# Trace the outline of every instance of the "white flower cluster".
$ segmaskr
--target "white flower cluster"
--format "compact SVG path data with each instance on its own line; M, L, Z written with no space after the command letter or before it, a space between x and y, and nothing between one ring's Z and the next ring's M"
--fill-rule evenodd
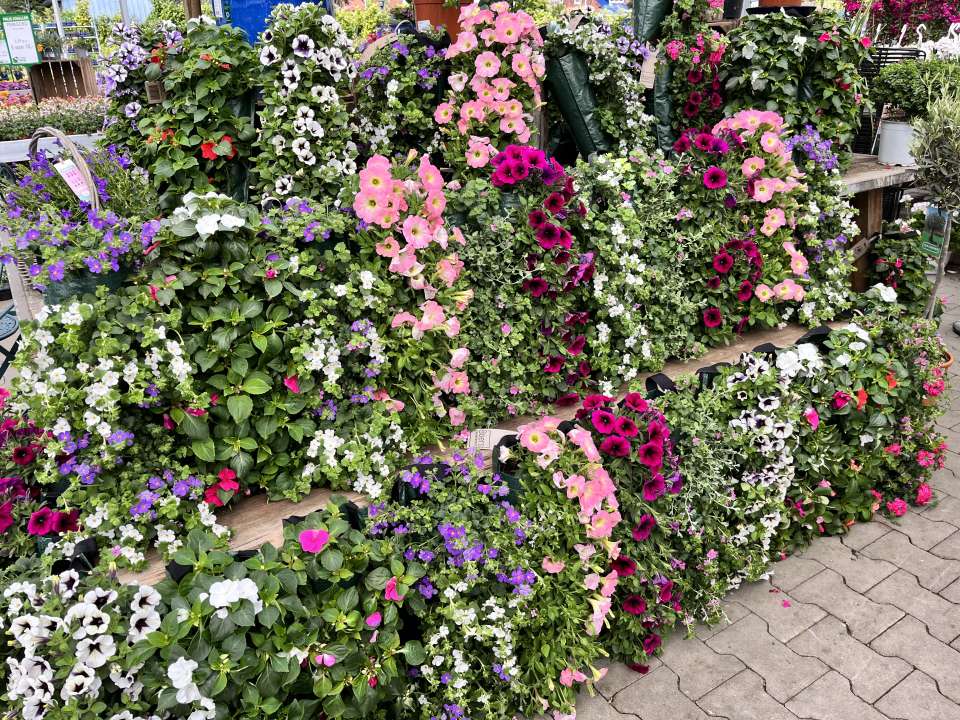
M137 702L144 686L135 678L140 666L123 669L119 663L111 661L118 656L118 639L111 628L114 617L124 615L123 610L116 606L118 591L99 587L89 590L75 603L67 605L77 595L79 576L74 570L69 570L47 580L46 590L41 593L33 583L14 582L4 592L9 631L18 650L8 659L7 698L20 704L21 716L28 720L41 720L58 698L65 703L81 699L97 700L107 675L126 702ZM126 642L136 643L161 626L157 609L161 600L159 592L149 586L140 586L131 600ZM56 632L74 642L72 655L68 657L45 657L45 646ZM59 618L34 611L53 599L59 601L65 610ZM110 716L112 720L140 720L129 713ZM64 677L54 670L54 665L69 669Z
M265 107L261 114L262 135L272 152L261 153L255 172L261 177L263 194L281 197L297 193L306 197L314 195L323 183L339 184L340 178L355 175L358 149L350 138L348 109L342 99L356 75L352 43L335 18L312 7L296 7L282 3L274 8L268 22L268 29L261 34L259 56L266 75ZM310 184L311 177L319 179L320 184ZM290 153L297 159L290 163Z
M257 584L249 578L244 578L240 580L226 579L212 584L209 589L209 596L207 600L212 607L217 608L215 615L223 620L229 616L229 609L235 604L243 600L247 600L251 602L254 608L254 614L258 614L263 608L263 603L259 596Z
M191 659L180 657L168 666L167 674L172 686L176 691L176 700L178 704L189 705L199 704L201 709L195 710L188 716L187 720L212 720L216 715L216 706L213 700L202 695L199 688L193 680L193 673L198 667L198 663Z
M247 225L245 219L231 212L217 212L210 209L209 205L225 204L229 205L231 201L230 197L211 191L203 194L190 192L183 196L183 205L175 209L168 223L174 225L185 222L189 222L194 224L198 235L202 238L206 238L220 231L232 232Z

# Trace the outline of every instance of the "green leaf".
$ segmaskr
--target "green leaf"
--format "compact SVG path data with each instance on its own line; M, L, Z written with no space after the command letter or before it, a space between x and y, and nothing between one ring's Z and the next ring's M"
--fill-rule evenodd
M343 561L343 554L338 550L334 548L328 548L321 556L321 563L323 567L332 573L337 571L342 567Z
M242 385L242 389L249 394L254 395L259 395L268 392L271 388L271 383L269 378L266 374L256 371L246 378Z
M419 641L408 641L403 647L402 652L408 664L415 666L422 665L426 659L426 654L422 645Z
M206 420L206 416L199 417L186 413L182 413L182 418L179 422L179 426L188 437L201 440L209 438L209 428Z
M234 395L227 398L227 406L233 420L238 424L249 417L253 408L253 400L247 395Z
M269 279L265 281L264 286L268 297L272 298L278 296L283 288L281 281L276 279Z
M194 440L191 445L191 447L196 457L206 462L215 462L215 446L214 442L210 437L202 440Z
M265 627L271 627L279 617L279 609L274 606L263 608L259 615L259 623Z

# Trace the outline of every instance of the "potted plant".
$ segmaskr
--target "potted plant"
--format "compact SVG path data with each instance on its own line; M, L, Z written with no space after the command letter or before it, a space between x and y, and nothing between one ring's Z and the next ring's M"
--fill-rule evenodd
M909 150L914 137L913 121L925 117L932 98L944 94L945 88L960 85L960 63L948 61L915 59L889 65L881 69L874 88L874 98L885 106L885 116L881 125L879 141L879 161L886 164L901 165L914 165L916 160Z
M414 0L414 16L417 23L425 21L436 27L445 26L452 41L456 41L460 31L460 7L470 4L461 0Z
M950 210L960 209L960 99L950 94L946 94L929 105L926 116L916 121L914 143L911 149L918 167L916 177L919 184L930 189L940 206Z

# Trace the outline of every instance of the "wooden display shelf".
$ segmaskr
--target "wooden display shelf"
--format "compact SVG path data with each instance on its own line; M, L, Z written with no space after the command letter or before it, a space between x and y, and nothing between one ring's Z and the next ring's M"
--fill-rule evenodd
M333 495L340 495L362 507L369 505L369 498L356 492L316 489L298 503L286 501L268 503L264 494L241 498L229 508L219 514L219 522L234 531L229 545L232 551L255 549L267 543L279 546L283 540L282 520L292 515L306 515L325 506ZM745 334L727 346L715 348L695 360L669 362L661 372L672 378L718 363L736 361L742 352L747 352L767 342L783 348L792 345L809 329L792 324L782 329L759 330ZM143 584L154 584L165 578L165 567L154 550L150 552L146 569L140 572L124 571L119 573L120 582L135 582ZM510 419L497 426L497 430L512 431L535 418L529 416ZM563 420L573 419L577 407L557 408L552 414ZM655 373L643 373L631 386L642 387L645 379ZM830 327L840 327L843 323L832 323Z

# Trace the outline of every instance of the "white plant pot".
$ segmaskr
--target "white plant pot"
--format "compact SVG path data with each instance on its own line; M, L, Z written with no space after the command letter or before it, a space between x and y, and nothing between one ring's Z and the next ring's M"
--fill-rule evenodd
M914 129L910 123L884 120L881 125L879 143L878 159L880 163L890 165L916 165L915 160L910 151L914 136Z

